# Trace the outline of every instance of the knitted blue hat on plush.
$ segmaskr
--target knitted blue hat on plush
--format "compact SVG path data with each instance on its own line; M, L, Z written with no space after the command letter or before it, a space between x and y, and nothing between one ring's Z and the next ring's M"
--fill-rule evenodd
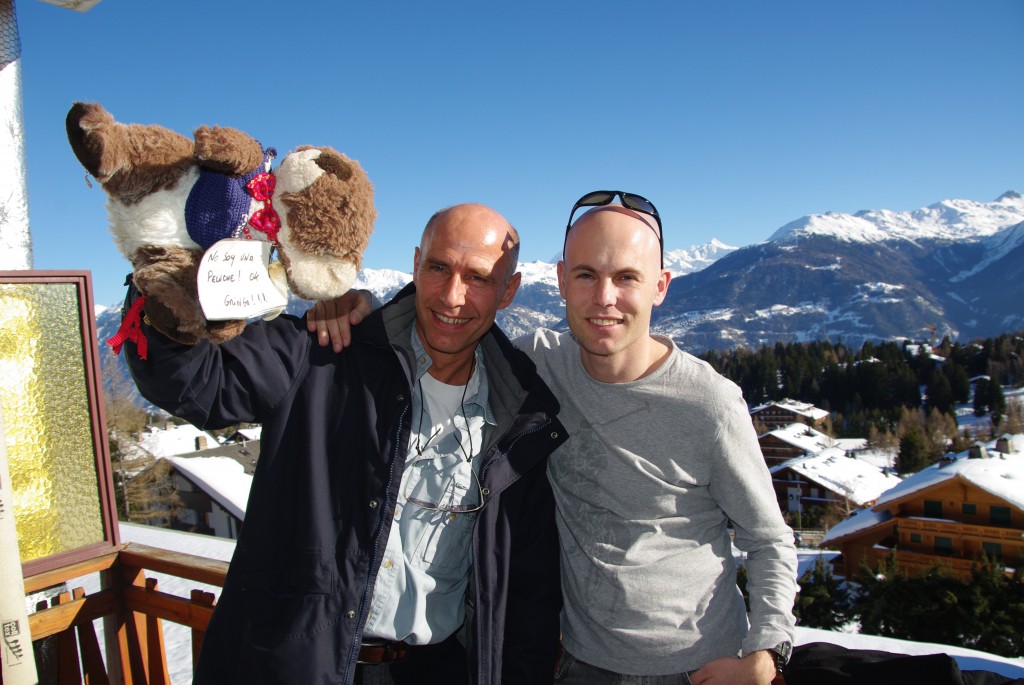
M236 235L244 226L251 212L253 199L246 187L250 180L260 173L267 173L277 152L272 148L265 148L262 166L243 176L236 177L203 168L200 169L199 177L189 194L185 204L186 229L190 237L205 250L218 241Z

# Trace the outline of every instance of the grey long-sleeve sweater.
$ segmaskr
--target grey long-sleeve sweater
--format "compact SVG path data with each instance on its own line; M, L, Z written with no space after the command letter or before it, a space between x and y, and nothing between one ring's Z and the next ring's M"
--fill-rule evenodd
M593 380L581 365L577 343L569 336L540 329L534 336L519 340L562 405L560 417L572 437L549 458L548 471L557 502L565 609L563 620L564 643L569 652L588 663L623 674L652 675L691 671L718 657L741 655L793 640L797 558L792 533L781 516L741 390L698 359L674 347L670 357L651 375L631 383L609 384ZM745 552L751 608L749 618L736 585L736 570L726 523L733 521L736 547Z

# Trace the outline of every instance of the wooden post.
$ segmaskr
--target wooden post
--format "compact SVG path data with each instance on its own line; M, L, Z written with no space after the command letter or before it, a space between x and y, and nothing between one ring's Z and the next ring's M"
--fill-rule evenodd
M161 619L153 615L146 615L146 622L147 634L146 641L147 647L146 658L149 676L148 685L170 685L170 680L164 647ZM157 592L157 580L153 578L145 578L145 587L148 592Z
M82 682L82 678L79 663L79 657L74 630L65 630L58 634L58 685L77 685ZM73 599L70 592L62 592L52 600L51 606L58 606L68 603Z
M122 602L119 613L117 631L122 673L125 685L145 685L149 683L148 665L144 657L143 645L146 644L146 622L145 617L128 609ZM142 568L125 566L122 570L122 586L134 586L145 587L145 577Z
M196 604L213 609L215 602L215 594L197 589L191 590L191 601ZM205 628L201 630L193 627L192 632L192 647L193 671L197 664L202 643L205 637Z
M83 685L110 685L110 679L106 671L93 622L89 621L78 626L77 631L79 648L81 657L83 674ZM75 588L72 594L76 600L85 598L84 588Z

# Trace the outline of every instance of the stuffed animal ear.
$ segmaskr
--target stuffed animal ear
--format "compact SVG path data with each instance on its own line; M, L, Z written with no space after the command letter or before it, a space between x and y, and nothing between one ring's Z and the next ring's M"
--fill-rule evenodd
M221 173L238 176L251 172L262 166L264 159L263 150L259 142L243 132L233 128L201 126L194 131L195 147L195 156L200 166Z
M69 142L75 155L88 173L102 183L108 179L118 168L116 161L122 156L118 144L124 140L121 136L111 136L109 132L116 124L114 118L99 104L75 102L66 116L66 128Z
M194 146L191 140L162 126L118 123L101 105L93 103L74 103L65 119L69 142L79 161L92 176L96 178L111 197L131 203L136 201L158 189L171 185L195 163L193 156Z

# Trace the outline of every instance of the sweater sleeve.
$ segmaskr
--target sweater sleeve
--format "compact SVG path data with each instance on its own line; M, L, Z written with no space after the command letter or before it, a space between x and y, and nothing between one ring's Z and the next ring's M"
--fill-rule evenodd
M730 384L729 391L721 401L718 410L720 422L711 488L714 497L733 524L736 546L746 554L747 586L750 602L749 620L750 628L742 644L743 654L774 647L784 641L794 640L795 620L793 609L796 593L797 554L792 531L783 519L746 405L738 388Z
M239 336L218 345L203 340L193 346L176 343L143 322L142 329L148 341L147 358L142 360L134 343L126 342L124 351L129 369L143 397L159 407L202 428L221 428L241 422L263 423L302 378L307 370L310 350L310 335L301 319L285 315L269 322L250 323Z

